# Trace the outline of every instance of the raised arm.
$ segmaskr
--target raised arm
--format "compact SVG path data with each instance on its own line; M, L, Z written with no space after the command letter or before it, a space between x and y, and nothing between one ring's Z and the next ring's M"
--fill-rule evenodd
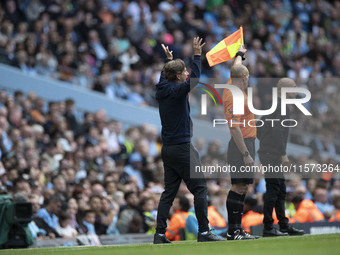
M162 47L164 51L167 58L165 61L165 63L169 62L169 61L173 60L173 56L172 52L174 51L170 51L167 45L166 47L164 44L161 44ZM162 71L160 76L160 80L159 82L165 81L165 77L163 71Z
M203 47L206 43L201 44L203 39L198 37L195 37L193 41L193 50L194 60L192 66L191 74L190 75L190 79L187 80L185 86L190 86L190 90L192 90L198 83L200 77L201 71L201 59L202 49ZM192 79L197 79L193 81L192 80Z
M243 46L245 45L240 45L240 48L239 48L234 61L233 66L238 64L242 64L242 61L246 52L247 52L247 49Z
M180 83L174 88L173 92L174 92L176 96L181 96L189 92L198 84L201 72L201 57L202 49L205 44L204 42L202 45L202 38L196 37L193 40L193 51L194 59L191 68L190 78L188 79L184 82Z
M237 53L234 61L233 66L235 65L242 64L242 61L246 52L247 52L247 49L243 46L245 45L240 45L240 47ZM231 84L231 79L230 77L227 83L227 84Z

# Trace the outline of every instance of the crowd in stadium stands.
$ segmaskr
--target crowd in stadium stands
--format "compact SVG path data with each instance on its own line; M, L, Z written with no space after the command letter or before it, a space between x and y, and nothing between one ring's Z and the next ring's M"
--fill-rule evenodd
M102 110L93 113L85 112L80 120L76 117L75 105L72 99L56 102L47 102L37 96L32 92L26 95L19 91L10 94L1 90L0 95L0 152L1 156L0 171L0 179L1 193L9 192L15 198L25 198L33 204L34 220L28 225L35 238L73 237L81 234L96 235L116 235L128 233L154 233L157 204L164 186L163 179L163 165L160 156L161 142L156 128L148 124L140 126L132 126L123 131L122 123L107 119L106 112ZM295 174L289 174L287 182L287 212L292 222L340 221L340 179L335 176L302 176ZM193 197L183 184L175 201L167 235L171 240L179 240L184 237L188 238L197 236L197 220L193 212ZM230 184L229 176L225 175L208 179L209 202L208 217L212 226L223 236L227 226L227 217L225 203ZM250 226L261 224L263 217L262 209L265 186L264 179L258 176L250 187L245 208L243 224L245 229L249 230ZM225 164L226 159L219 140L205 145L205 140L197 139L195 145L202 155L202 165ZM292 163L303 164L312 162L306 157L291 158ZM326 163L333 162L329 158Z
M254 78L276 78L287 76L296 80L298 85L311 91L313 97L307 106L313 115L311 119L299 114L299 129L322 135L328 140L320 140L316 137L307 142L295 137L294 142L311 146L315 152L312 157L299 156L289 158L296 164L314 163L337 164L334 159L320 156L318 152L327 151L334 155L338 148L333 142L340 135L339 87L340 53L340 1L334 1L237 1L157 1L73 0L53 1L31 0L7 0L0 3L0 62L16 66L29 75L44 75L101 92L112 98L122 98L139 105L156 105L153 94L163 63L161 43L169 45L175 58L182 58L187 65L191 60L191 40L197 34L206 41L205 51L211 49L214 44L243 25L245 45L248 49L246 64L250 71L250 83L255 89L254 105L265 110L270 107L272 83ZM107 119L105 111L87 112L80 118L74 114L74 101L47 102L31 93L25 96L18 90L14 95L0 91L0 145L1 159L0 176L1 192L7 191L15 195L24 194L33 205L34 219L29 226L35 238L71 237L80 234L115 235L127 233L154 233L157 204L163 188L163 165L159 154L161 145L157 129L147 124L122 130L123 123ZM302 176L291 174L287 182L287 212L292 221L307 222L321 220L340 221L340 181L330 176ZM245 228L261 222L265 184L263 179L257 177L248 194L243 223ZM227 221L225 203L230 184L228 177L208 181L210 206ZM225 154L219 141L208 144L201 138L194 142L202 157L202 163L207 165L216 162L225 162ZM230 63L218 65L211 69L203 59L202 76L224 82L228 79ZM193 199L183 184L180 189L177 210L186 212L184 217L189 219ZM191 97L193 114L200 112L195 97ZM213 114L220 117L222 112L218 109ZM166 234L178 237L178 232Z

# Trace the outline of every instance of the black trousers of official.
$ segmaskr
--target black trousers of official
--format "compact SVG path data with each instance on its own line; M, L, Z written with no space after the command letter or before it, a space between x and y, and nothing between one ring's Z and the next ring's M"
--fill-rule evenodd
M264 199L264 218L263 223L265 229L269 229L273 228L273 221L272 214L274 207L281 228L286 228L288 225L288 219L285 215L285 208L286 188L284 176L282 173L266 173L265 175L266 187L266 191ZM282 161L281 156L275 155L268 153L259 153L259 157L262 165L266 165L277 166L281 165Z
M158 208L156 233L165 233L167 225L166 221L168 217L170 208L172 205L173 201L177 194L181 181L184 180L189 190L194 196L194 203L195 211L199 226L199 232L204 232L209 230L207 214L207 195L208 193L205 179L202 172L201 178L198 179L195 172L195 178L190 178L190 170L193 174L195 170L195 166L201 166L198 152L191 143L183 143L185 144L173 145L163 145L161 153L164 166L164 179L165 189L161 196Z

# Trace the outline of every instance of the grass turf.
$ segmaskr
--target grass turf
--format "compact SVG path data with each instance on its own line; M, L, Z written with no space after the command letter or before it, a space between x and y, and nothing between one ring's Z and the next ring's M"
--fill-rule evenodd
M167 255L178 255L182 254L189 255L213 255L222 254L226 255L230 254L241 255L273 255L271 254L294 255L296 254L301 255L327 255L340 254L340 234L329 234L325 235L311 235L292 237L270 238L263 238L256 240L232 241L205 243L198 243L194 241L188 241L178 242L168 245L141 244L114 246L84 247L37 248L35 249L11 250L1 250L0 254L13 255L11 254L29 255L48 254L59 255L135 255L133 254L144 255L158 254Z

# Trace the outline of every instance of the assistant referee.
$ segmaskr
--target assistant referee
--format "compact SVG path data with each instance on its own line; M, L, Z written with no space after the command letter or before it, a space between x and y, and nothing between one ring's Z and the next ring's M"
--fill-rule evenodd
M190 79L187 79L189 74L186 69L184 62L179 59L173 60L172 51L169 51L168 47L162 46L167 57L167 62L164 67L159 82L156 86L156 98L159 104L159 110L162 127L162 137L163 145L161 154L164 165L164 179L165 189L161 196L158 209L156 233L154 236L154 244L170 243L165 234L167 225L166 222L170 208L177 193L182 179L185 182L189 190L194 196L194 201L195 211L199 226L198 242L217 241L225 240L216 236L209 231L207 212L207 188L203 173L201 178L190 178L190 172L194 172L195 166L201 165L198 152L191 143L192 129L192 122L190 116L190 107L188 99L188 94L197 84L200 77L201 69L201 54L204 44L200 38L196 37L193 41L194 60L192 66Z
M231 135L228 147L227 158L228 164L237 170L237 172L230 172L232 186L229 192L226 203L228 214L228 230L227 239L232 240L255 239L259 237L250 235L243 230L241 225L244 203L249 184L253 183L253 173L241 173L240 171L242 166L254 166L255 148L256 129L255 125L249 126L247 121L254 119L254 114L249 110L247 102L247 95L245 91L248 86L249 72L247 68L241 63L247 50L241 45L237 54L233 65L230 72L232 78L228 82L242 90L244 97L244 115L235 115L233 111L233 105L234 99L231 92L227 87L223 92L223 103L226 120L228 120L228 123Z

